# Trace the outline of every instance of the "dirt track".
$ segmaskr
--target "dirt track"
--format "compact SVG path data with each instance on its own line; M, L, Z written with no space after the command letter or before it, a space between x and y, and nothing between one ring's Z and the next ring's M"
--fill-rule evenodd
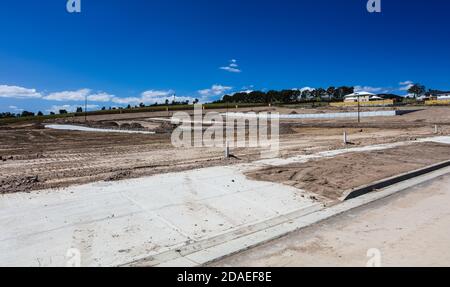
M101 180L113 180L218 165L224 165L255 160L260 156L258 149L233 149L232 153L238 158L226 161L222 160L223 150L216 148L198 148L176 149L170 144L170 134L143 135L92 133L69 131L44 130L41 125L33 123L21 123L0 127L0 193L26 191L52 187L61 187ZM355 120L282 122L280 128L281 156L286 157L301 154L307 154L325 150L342 148L342 134L344 130L348 132L350 141L357 146L409 140L433 135L433 123L441 123L440 133L450 134L450 108L433 108L397 117L364 119L360 125L355 124ZM90 117L88 121L112 121L118 116L120 121L145 123L147 118L155 116L154 112L141 115L114 115ZM313 112L315 111L301 109L297 113ZM292 112L292 109L283 109L279 112ZM148 127L155 127L151 123Z

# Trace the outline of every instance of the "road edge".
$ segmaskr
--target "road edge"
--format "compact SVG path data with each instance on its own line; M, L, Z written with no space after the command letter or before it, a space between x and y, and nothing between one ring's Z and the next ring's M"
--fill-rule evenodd
M226 242L173 259L155 265L159 267L195 267L204 266L221 260L225 258L283 237L287 235L341 214L395 194L414 186L431 180L450 173L450 160L447 165L442 165L446 162L441 163L421 169L423 173L396 183L393 179L386 180L394 183L376 192L367 193L355 198L349 199L338 204L307 215L294 218L286 222L272 226L260 231L230 240ZM418 170L408 173L411 174L417 174ZM396 177L404 177L404 174ZM429 171L424 173L424 169Z

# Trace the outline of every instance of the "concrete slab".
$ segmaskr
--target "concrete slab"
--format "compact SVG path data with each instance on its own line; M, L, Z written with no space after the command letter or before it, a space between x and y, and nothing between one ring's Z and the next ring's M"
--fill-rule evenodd
M90 132L94 132L115 133L119 133L138 134L155 134L155 132L145 131L120 130L118 129L109 129L93 128L82 126L72 125L53 124L49 125L45 125L45 128L49 129L62 130L77 131Z
M294 188L272 183L250 181L237 169L226 167L218 167L173 174L164 174L146 178L126 180L118 182L100 182L58 190L47 190L29 194L18 193L0 196L0 219L3 223L0 227L0 266L64 266L67 260L66 253L69 248L80 249L82 266L115 266L140 259L144 256L151 256L174 250L187 245L241 229L287 213L320 204L300 195L304 193Z

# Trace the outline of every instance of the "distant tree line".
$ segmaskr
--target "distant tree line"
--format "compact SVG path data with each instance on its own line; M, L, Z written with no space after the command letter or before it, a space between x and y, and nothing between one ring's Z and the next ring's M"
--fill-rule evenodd
M25 111L21 111L23 112L17 114L8 112L4 112L0 113L0 118L9 118L26 117L32 117L37 115L38 116L43 116L43 113L40 111L36 114L32 112Z
M330 101L337 100L342 100L345 96L354 93L354 87L343 86L341 87L330 87L326 89L322 88L312 89L305 89L299 90L295 89L291 90L280 90L282 91L271 90L267 92L257 91L236 93L232 95L226 95L216 103L267 103L265 104L274 103L295 103L307 101L322 101L326 100Z
M265 104L276 103L289 104L305 102L336 101L340 101L347 95L354 93L355 91L354 87L346 86L337 87L331 86L326 89L322 88L312 89L304 89L300 90L296 89L279 91L275 90L271 90L267 92L258 91L246 92L239 92L232 95L226 95L220 100L216 101L216 103L267 103ZM442 91L430 89L428 90L425 86L419 83L415 83L410 86L407 91L411 95L415 98L425 95L428 96L436 95ZM401 98L400 96L392 94L380 94L386 98Z

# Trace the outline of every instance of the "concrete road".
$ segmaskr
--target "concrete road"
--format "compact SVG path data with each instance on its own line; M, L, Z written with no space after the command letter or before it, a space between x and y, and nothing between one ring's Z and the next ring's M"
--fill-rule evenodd
M297 232L275 241L225 259L212 265L219 266L364 266L378 263L382 266L450 266L450 174L444 176L401 192L395 195L359 208Z

